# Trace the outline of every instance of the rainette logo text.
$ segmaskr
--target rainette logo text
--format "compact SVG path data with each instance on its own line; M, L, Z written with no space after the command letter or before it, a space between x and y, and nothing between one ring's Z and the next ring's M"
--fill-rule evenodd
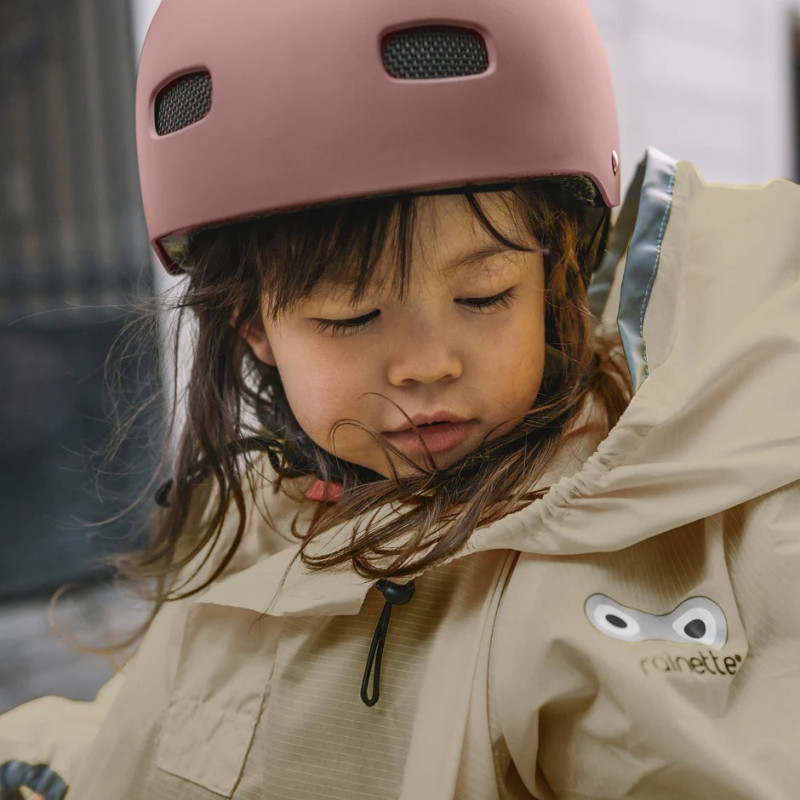
M727 620L720 606L706 597L693 597L684 601L672 611L663 615L656 615L624 605L603 594L594 594L587 599L584 609L588 619L597 630L608 636L627 642L661 641L702 646L696 653L665 653L641 659L640 666L645 675L664 673L680 673L715 676L733 676L744 658L738 654L722 656L713 652L724 647L727 640Z

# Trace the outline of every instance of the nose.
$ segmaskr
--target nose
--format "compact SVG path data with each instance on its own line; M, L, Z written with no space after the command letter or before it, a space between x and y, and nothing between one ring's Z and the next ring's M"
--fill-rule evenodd
M398 387L419 384L429 385L444 380L453 380L459 378L463 371L463 360L458 344L445 326L417 325L404 332L389 355L388 379L391 384Z

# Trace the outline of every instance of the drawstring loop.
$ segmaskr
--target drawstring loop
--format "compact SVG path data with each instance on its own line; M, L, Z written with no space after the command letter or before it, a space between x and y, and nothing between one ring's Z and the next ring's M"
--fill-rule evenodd
M385 598L385 603L374 633L369 652L362 681L360 696L365 705L369 707L374 706L379 699L380 687L380 672L383 650L388 633L388 629L391 612L393 605L404 605L412 599L415 589L415 585L413 580L405 584L398 584L381 578L375 585L375 588L382 593ZM370 677L374 669L372 695L369 694L369 687Z

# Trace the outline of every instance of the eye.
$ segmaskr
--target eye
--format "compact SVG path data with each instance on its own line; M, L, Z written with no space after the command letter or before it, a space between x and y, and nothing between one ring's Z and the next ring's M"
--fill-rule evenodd
M492 296L473 298L457 298L456 302L472 310L483 312L499 308L505 308L509 307L516 296L516 287L512 287Z
M585 611L591 623L601 632L614 638L631 641L638 641L643 638L640 621L631 612L632 610L620 605L604 595L592 595L585 604Z
M332 335L347 335L365 327L378 318L380 314L380 310L375 310L366 314L351 318L333 320L318 318L314 319L315 327L317 331L330 333Z
M596 607L594 614L594 620L598 627L605 632L617 637L626 638L630 638L637 635L640 631L640 624L631 616L618 607L605 604Z
M721 610L710 607L710 600L703 603L689 601L681 606L673 615L671 622L672 629L682 642L692 642L703 645L717 648L723 646L727 638L726 625Z

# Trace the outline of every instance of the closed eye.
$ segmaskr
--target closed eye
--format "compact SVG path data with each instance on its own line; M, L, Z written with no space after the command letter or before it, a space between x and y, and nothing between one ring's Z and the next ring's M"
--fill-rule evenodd
M484 312L500 308L505 308L509 307L516 296L516 287L512 287L492 296L472 298L457 298L456 302L472 310L480 312Z
M316 328L320 332L327 332L333 335L346 335L354 332L366 326L380 316L380 310L377 309L357 317L335 320L318 318L313 320Z

